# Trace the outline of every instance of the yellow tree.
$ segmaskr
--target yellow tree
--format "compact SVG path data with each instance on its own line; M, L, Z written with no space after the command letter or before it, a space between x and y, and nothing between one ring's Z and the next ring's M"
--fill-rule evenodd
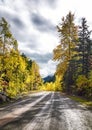
M70 77L71 73L70 75L71 71L71 66L69 66L69 64L71 60L74 55L74 49L76 45L76 41L78 40L78 32L77 27L74 22L74 13L73 15L70 11L65 18L63 16L62 21L62 23L57 26L58 31L59 33L60 39L60 43L53 51L53 60L58 60L59 62L59 64L57 66L56 74L62 75L60 74L64 75L68 67L68 83L71 82Z
M32 89L37 89L40 84L41 86L42 81L39 70L39 66L38 65L34 60L32 63L31 75L32 83Z

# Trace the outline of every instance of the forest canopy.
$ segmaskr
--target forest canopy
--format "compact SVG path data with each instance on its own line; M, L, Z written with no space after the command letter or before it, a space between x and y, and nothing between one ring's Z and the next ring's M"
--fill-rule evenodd
M92 41L90 37L91 36L91 32L89 29L89 25L88 27L86 18L83 17L81 20L81 24L80 25L76 25L74 19L75 21L74 13L73 15L70 11L64 18L63 16L61 23L57 26L57 30L59 34L60 39L60 43L53 51L53 60L58 61L59 61L58 65L57 66L56 73L55 73L58 77L61 76L61 81L63 89L66 92L76 94L81 96L90 97L92 98Z
M24 93L29 91L32 90L37 89L38 86L42 84L42 80L39 71L39 67L37 63L28 58L25 54L21 54L18 49L18 43L17 41L12 34L10 30L8 22L4 19L6 18L1 18L0 21L0 90L7 94L10 97L14 97L20 94L20 93Z
M29 58L23 53L21 54L19 50L18 49L18 43L17 41L12 34L10 30L10 27L8 23L5 18L1 18L0 21L0 91L4 91L5 93L11 97L14 97L22 93L28 92L32 90L36 90L38 89L42 90L57 91L62 91L90 98L92 98L92 47L91 30L89 30L89 26L88 26L86 18L81 18L81 23L80 25L76 25L75 20L75 16L71 13L73 12L69 12L66 16L61 18L61 23L57 25L57 30L59 35L60 41L59 45L54 48L53 53L53 59L54 61L58 61L58 63L55 74L54 73L54 78L53 82L45 83L44 83L42 79L39 71L39 67L37 63Z

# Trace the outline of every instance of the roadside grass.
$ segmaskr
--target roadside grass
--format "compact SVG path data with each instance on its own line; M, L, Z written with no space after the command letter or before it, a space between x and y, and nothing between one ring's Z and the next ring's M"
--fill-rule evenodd
M81 97L69 95L68 97L71 98L71 99L76 101L80 103L88 108L92 109L92 101L87 99L85 99Z

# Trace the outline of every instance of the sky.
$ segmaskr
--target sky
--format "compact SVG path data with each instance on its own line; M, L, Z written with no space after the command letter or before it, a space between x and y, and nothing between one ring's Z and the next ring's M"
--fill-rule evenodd
M3 17L7 20L10 25L10 29L12 33L18 42L18 47L21 53L23 53L27 56L33 60L35 60L38 64L40 68L40 73L42 77L46 77L45 76L54 74L55 72L56 67L57 63L52 60L53 58L53 49L58 45L60 40L59 35L57 32L57 30L56 26L61 22L61 18L64 16L65 17L69 12L70 11L75 14L75 20L76 24L80 24L81 18L84 17L86 18L91 29L92 29L92 14L91 16L92 8L91 0L0 0L0 18Z

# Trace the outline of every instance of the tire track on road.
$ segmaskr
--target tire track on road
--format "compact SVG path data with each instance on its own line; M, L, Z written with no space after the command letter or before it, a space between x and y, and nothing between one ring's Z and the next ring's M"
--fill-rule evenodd
M37 100L32 102L32 103L27 104L23 107L21 108L17 108L17 107L13 109L15 110L11 110L13 111L1 117L0 118L0 127L1 127L6 124L12 121L20 116L22 116L20 115L24 113L30 109L32 109L30 108L34 106L42 100L48 95L49 95L49 91L48 93L44 93L44 95L43 95L38 99Z
M51 92L51 96L49 100L47 101L46 101L45 105L44 105L39 113L35 115L35 116L32 121L31 121L22 129L25 130L49 130L50 122L50 114L51 110L50 112L51 108L50 110L52 100L54 95L54 92Z

